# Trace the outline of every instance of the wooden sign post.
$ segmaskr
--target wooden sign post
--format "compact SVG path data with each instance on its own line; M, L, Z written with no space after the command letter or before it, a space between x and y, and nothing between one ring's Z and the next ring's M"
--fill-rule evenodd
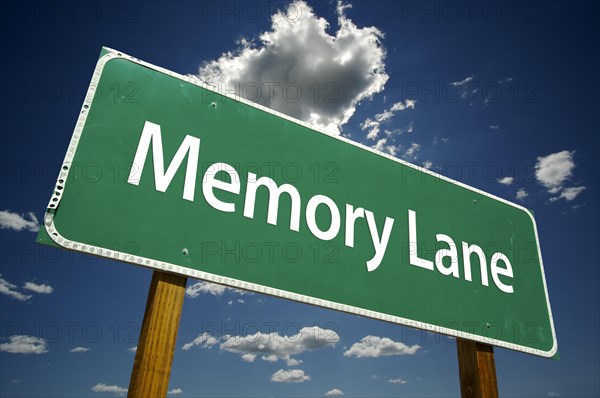
M187 278L182 276L167 273L159 271L154 271L149 292L142 326L129 386L128 398L166 397L169 383L169 379L179 325Z
M498 391L493 346L458 338L457 344L460 384L462 398L498 398Z

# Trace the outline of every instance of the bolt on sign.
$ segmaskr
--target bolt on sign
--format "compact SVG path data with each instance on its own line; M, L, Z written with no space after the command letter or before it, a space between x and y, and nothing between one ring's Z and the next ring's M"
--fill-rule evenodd
M78 251L230 286L548 357L556 354L557 346L535 221L531 213L525 208L341 137L333 136L287 116L232 95L215 90L193 77L181 75L104 47L97 64L46 213L38 241Z

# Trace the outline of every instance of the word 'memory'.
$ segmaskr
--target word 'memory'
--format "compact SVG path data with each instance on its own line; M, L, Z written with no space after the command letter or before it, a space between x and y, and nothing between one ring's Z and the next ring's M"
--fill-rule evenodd
M138 186L140 181L146 159L151 145L152 150L155 190L165 192L187 155L183 194L183 200L194 201L201 139L187 134L165 171L161 129L159 125L146 120L142 132L127 183ZM243 209L243 217L254 219L254 214L257 190L262 186L269 191L269 198L266 223L277 226L279 207L279 199L282 194L288 195L291 201L289 230L299 232L302 209L301 196L296 187L290 184L278 184L271 178L248 172ZM347 203L344 207L344 245L353 249L355 245L355 225L359 222L367 223L375 255L366 262L367 271L371 272L377 269L385 256L395 220L386 216L382 228L378 226L373 212ZM437 242L444 242L449 248L436 251L435 262L421 258L416 253L417 240L416 212L408 209L410 265L433 271L437 270L442 275L460 278L457 245L448 235L436 234ZM329 241L337 237L342 227L342 217L337 204L327 196L318 194L311 197L306 204L304 211L305 221L312 235L323 241ZM238 195L241 191L240 177L234 167L226 163L218 162L208 167L202 180L202 192L207 203L214 209L224 212L236 212L236 204L216 198L215 189ZM462 242L463 272L465 280L471 282L471 257L473 253L478 257L482 286L489 286L487 262L484 252L478 245ZM513 279L512 267L509 260L504 254L498 252L493 254L490 263L490 271L494 284L504 293L513 293L513 286L500 281L500 276ZM326 207L330 215L329 226L324 229L317 224L316 216L317 210L320 206ZM217 173L226 173L229 177L229 182L216 178ZM449 258L449 266L444 264L444 258ZM501 261L505 267L499 266Z

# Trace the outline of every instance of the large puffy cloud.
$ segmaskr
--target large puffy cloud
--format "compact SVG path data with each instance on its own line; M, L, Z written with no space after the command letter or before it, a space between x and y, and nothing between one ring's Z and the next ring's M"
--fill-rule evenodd
M313 10L304 1L296 0L288 6L287 11L278 11L272 17L272 30L260 34L260 43L256 45L248 40L241 40L239 49L224 54L218 59L204 64L199 70L199 78L207 83L253 101L337 134L341 125L345 124L354 113L358 103L382 91L388 78L384 68L385 51L381 44L382 33L375 27L357 27L345 14L345 9L351 6L338 3L338 30L332 34L328 33L329 24L325 19L315 15Z
M537 158L536 169L535 174L538 181L540 183L546 187L550 193L554 194L559 192L562 188L563 184L571 177L575 164L573 160L573 152L567 151L566 150Z
M220 342L219 346L221 350L239 354L243 361L252 362L258 357L267 362L276 362L282 359L289 366L297 365L302 362L291 357L309 351L334 346L339 340L339 336L335 331L314 326L301 328L297 334L290 336L282 336L275 332L266 334L260 332L245 336L226 335L219 338L214 337L206 333L201 334L191 342L184 344L182 350L188 350L195 346L209 348Z
M565 187L565 184L571 179L575 165L573 158L574 152L565 150L538 158L537 159L535 175L539 183L545 186L550 194L561 194L558 196L553 197L549 200L554 201L561 199L568 201L572 201L582 192L587 188L585 186L573 187Z
M376 357L398 355L414 355L421 347L418 345L408 346L401 342L396 342L388 338L384 338L370 335L363 338L358 342L353 344L343 355L347 357L351 357L354 356L359 358L368 357Z

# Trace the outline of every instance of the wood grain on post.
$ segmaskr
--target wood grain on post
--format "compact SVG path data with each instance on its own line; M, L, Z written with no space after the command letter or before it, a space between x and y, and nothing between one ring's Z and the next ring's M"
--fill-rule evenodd
M143 322L132 371L128 393L128 398L166 397L169 383L169 379L179 325L187 278L159 271L154 271L148 296Z
M498 398L498 391L493 346L457 338L457 344L459 371L461 394L462 398Z

